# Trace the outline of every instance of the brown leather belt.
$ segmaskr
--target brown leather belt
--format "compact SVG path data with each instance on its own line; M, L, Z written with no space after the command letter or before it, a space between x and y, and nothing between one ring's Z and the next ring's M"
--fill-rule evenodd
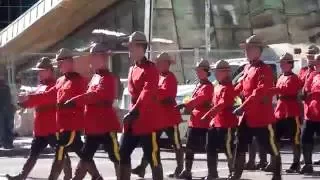
M43 105L35 108L35 111L38 112L44 112L48 111L52 110L50 111L56 110L56 105L51 104L49 105Z
M175 105L176 103L175 98L171 97L167 97L169 98L166 98L162 100L160 100L160 103L164 105Z
M137 100L137 98L131 98L131 102L132 104L136 104Z
M279 100L298 100L298 97L296 96L279 96Z
M212 107L211 102L204 102L202 105L203 108L211 108Z
M113 102L112 101L104 100L102 101L100 101L96 103L92 104L88 104L87 106L103 107L112 107L113 106Z

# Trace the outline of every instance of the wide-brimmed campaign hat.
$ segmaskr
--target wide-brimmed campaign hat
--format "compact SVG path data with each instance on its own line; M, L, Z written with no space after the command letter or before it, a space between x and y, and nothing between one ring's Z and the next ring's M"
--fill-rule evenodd
M101 43L96 43L92 44L92 45L90 49L90 54L106 54L110 55L111 54L111 50L112 48L107 45L109 44Z
M239 46L244 49L244 48L249 47L259 47L264 48L269 46L266 46L261 38L256 35L253 35L251 36L245 40L245 42L240 43Z
M53 65L52 64L51 59L50 59L47 57L42 57L33 69L32 67L31 70L35 71L39 71L44 70L53 69Z
M163 61L167 61L171 64L175 64L176 63L175 60L173 60L169 54L165 52L163 52L158 55L157 56L155 61L158 62Z
M195 69L200 68L201 68L208 71L210 70L210 65L208 61L204 59L201 59L200 61L196 63Z
M295 60L292 54L287 52L283 54L282 54L279 59L278 62L293 62L298 60Z
M210 69L217 70L223 70L227 71L231 70L231 68L228 62L224 60L220 60L210 66L212 68Z
M63 48L61 49L57 52L55 60L58 61L62 61L66 59L72 59L74 55L73 51L70 50L66 48Z
M320 52L319 48L315 45L310 45L307 50L306 54L308 55L312 55L319 54Z
M318 62L319 60L320 62L320 54L319 54L315 55L315 56L314 60Z
M136 31L132 33L129 37L129 38L128 42L122 44L125 46L129 46L128 45L133 43L138 44L143 44L147 45L149 44L147 40L146 36L143 32L139 31Z

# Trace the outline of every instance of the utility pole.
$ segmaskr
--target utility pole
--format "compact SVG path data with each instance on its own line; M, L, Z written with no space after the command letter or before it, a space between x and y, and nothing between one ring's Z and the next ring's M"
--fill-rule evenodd
M248 15L249 16L250 30L251 35L253 35L253 26L251 14L251 8L250 10L251 6L250 7L251 0L247 0Z
M154 0L145 0L145 9L144 28L144 32L147 38L148 42L151 42L152 38L152 34L153 18L153 8ZM147 55L148 59L150 59L152 55L152 50L151 43L148 47L147 51L149 51L149 53Z
M209 57L209 56L211 49L211 29L210 24L211 20L210 11L210 0L205 0L205 43L206 48L205 55L207 60Z

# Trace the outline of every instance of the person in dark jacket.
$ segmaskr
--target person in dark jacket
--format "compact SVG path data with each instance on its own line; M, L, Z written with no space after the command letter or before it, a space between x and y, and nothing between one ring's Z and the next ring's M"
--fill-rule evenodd
M0 100L1 98L0 105L0 146L2 146L6 149L12 149L13 147L13 141L14 137L13 133L14 117L14 106L12 103L11 97L10 88L6 83L3 77L1 78L0 79Z

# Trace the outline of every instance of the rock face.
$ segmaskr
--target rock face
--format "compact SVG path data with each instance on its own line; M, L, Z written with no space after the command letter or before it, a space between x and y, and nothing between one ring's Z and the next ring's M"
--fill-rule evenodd
M319 43L320 29L320 1L316 0L240 0L211 0L210 13L211 22L210 23L211 34L210 36L212 49L216 49L210 55L210 61L222 58L230 58L243 56L241 52L235 51L225 52L218 49L239 49L238 44L252 34L256 34L261 35L266 43L310 43ZM179 49L188 49L204 47L206 38L205 35L205 0L155 0L154 13L153 36L160 36L164 38L172 39L175 43L169 46L155 46L152 50ZM194 80L194 74L191 69L196 60L193 52L171 53L175 57L178 63L173 69L179 78L180 82L187 80ZM205 54L200 51L200 56Z
M267 43L309 43L307 42L319 43L320 29L320 19L319 0L210 0L209 14L210 20L208 37L206 37L205 30L205 14L206 10L205 5L206 0L154 0L153 13L153 22L152 33L153 37L170 39L175 43L168 45L153 44L152 50L157 51L164 51L166 50L177 51L168 53L176 60L176 64L172 68L181 84L189 80L192 82L195 78L195 74L192 69L199 57L205 56L204 48L207 40L210 36L211 50L208 60L213 61L220 59L243 57L243 52L239 49L238 44L252 34L257 34L262 36ZM145 0L130 0L120 1L109 7L104 9L98 14L92 18L51 47L41 52L55 52L62 47L67 47L71 49L79 48L87 45L92 39L91 33L93 29L102 28L130 33L137 30L144 31L145 5ZM127 54L113 56L112 66L112 70L118 74L121 78L126 78L130 62ZM36 63L29 58L27 62L30 66ZM193 48L200 48L200 52L194 52ZM25 41L24 44L32 45L32 42ZM122 47L117 47L121 50L126 50ZM186 50L182 52L178 52L178 50ZM152 57L156 56L155 52ZM27 67L24 63L22 66Z

